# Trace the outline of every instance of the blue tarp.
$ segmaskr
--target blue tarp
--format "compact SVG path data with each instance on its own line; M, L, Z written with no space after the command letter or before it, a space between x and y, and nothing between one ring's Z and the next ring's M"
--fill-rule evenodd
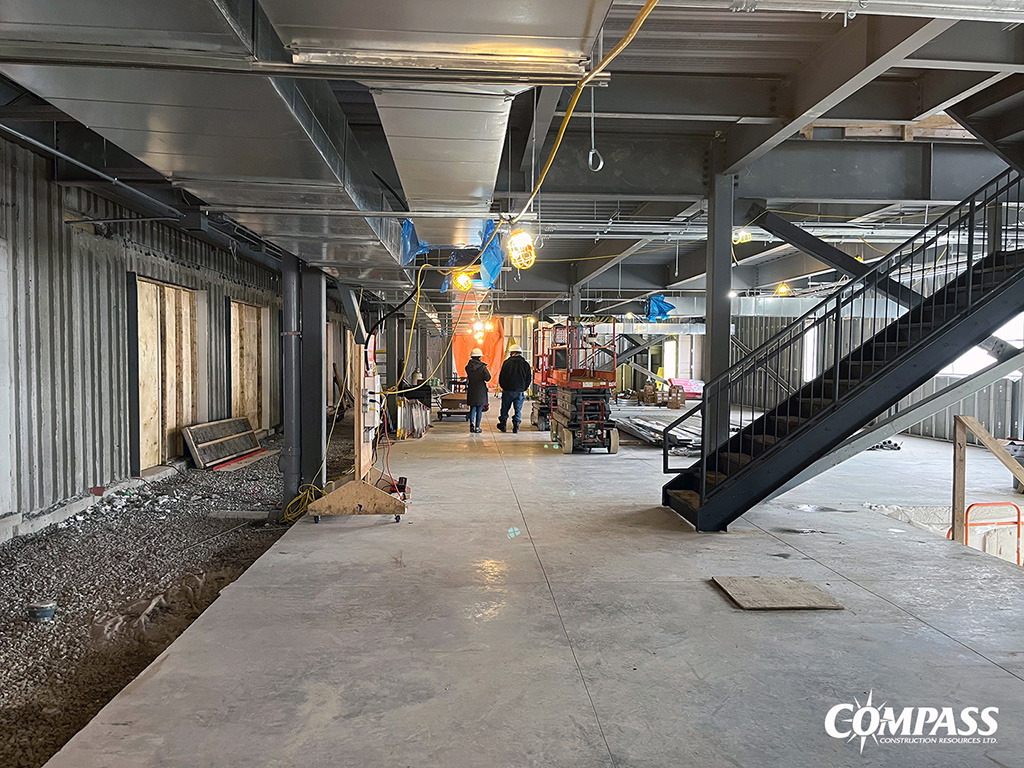
M671 312L676 307L665 300L664 295L653 295L648 299L647 308L647 322L658 322L663 320L667 320Z
M499 237L495 237L485 250L475 253L466 250L460 251L453 251L446 263L446 268L465 266L470 264L479 265L479 274L475 275L474 282L477 287L493 288L501 271L504 260ZM496 227L495 221L489 220L481 232L481 245L490 238ZM442 292L449 291L452 287L451 275L446 275L441 288Z
M486 249L480 253L480 280L489 288L493 288L501 271L504 258L501 250L499 237L494 237ZM493 220L488 220L482 232L481 239L481 244L485 243L495 231L496 225Z
M402 238L401 263L404 267L409 264L418 256L428 252L430 248L429 244L419 239L416 233L414 225L410 219L404 219L402 226Z
M442 293L449 291L452 287L452 274L446 274L443 281L441 288ZM457 252L453 250L450 256L446 263L446 267L455 267L457 262Z

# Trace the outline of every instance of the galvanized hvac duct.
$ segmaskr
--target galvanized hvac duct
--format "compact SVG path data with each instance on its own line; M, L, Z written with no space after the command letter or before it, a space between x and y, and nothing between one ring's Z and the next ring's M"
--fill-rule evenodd
M322 265L352 283L401 286L410 282L396 260L400 251L400 219L269 214L267 208L377 210L388 207L330 87L323 81L186 71L4 63L1 71L173 181L265 238L305 260ZM46 3L11 1L0 6L0 36L65 46L93 42L121 44L156 51L173 63L200 53L248 56L264 61L291 60L257 4L212 2L168 3L152 0L125 3L114 0L56 0Z
M473 0L440 0L434 3L399 0L264 0L265 10L297 63L328 65L403 66L453 72L453 84L401 84L366 81L371 88L405 194L412 210L455 211L459 219L415 219L418 236L434 245L477 245L491 202L505 138L511 98L526 86L456 85L454 73L460 69L495 72L495 82L511 82L537 72L580 77L612 0L510 0L498 4Z
M457 219L416 219L414 223L421 238L434 245L477 246L491 205L495 181L502 154L511 99L519 91L495 86L448 86L442 90L435 86L409 86L402 88L373 89L373 95L404 192L412 210L453 211L463 214L477 213L478 219L464 216Z
M1017 23L1024 22L1024 4L1018 0L667 0L660 0L658 7L727 10L739 12L766 11L790 11L829 14L850 14L883 15ZM616 7L643 6L643 0L616 0Z

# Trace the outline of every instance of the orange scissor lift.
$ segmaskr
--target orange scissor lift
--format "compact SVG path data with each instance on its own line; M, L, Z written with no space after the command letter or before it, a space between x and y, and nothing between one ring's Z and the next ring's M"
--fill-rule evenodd
M555 388L555 396L549 408L551 439L562 446L563 453L569 454L577 450L604 448L610 453L618 453L619 434L611 415L611 400L616 388L615 378L617 365L615 323L611 322L611 334L602 341L596 332L596 323L568 322L550 327L549 350L550 367L545 372L545 381ZM611 360L611 370L603 370L603 364Z
M551 378L555 362L552 346L554 326L545 326L534 329L533 336L533 379L536 390L536 397L531 415L531 422L541 431L549 431L551 427L551 414L556 407L557 385Z

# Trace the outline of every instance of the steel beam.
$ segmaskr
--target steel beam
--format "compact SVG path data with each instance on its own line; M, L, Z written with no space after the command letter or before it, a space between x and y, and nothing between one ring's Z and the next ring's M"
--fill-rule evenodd
M945 73L952 71L965 71L999 73L1024 73L1024 38L1016 25L1005 25L983 22L961 21L955 27L939 35L908 56L903 65L909 68L941 70Z
M579 284L585 284L623 262L635 253L650 246L652 242L652 238L642 238L630 241L620 241L602 240L591 249L580 263ZM699 201L680 209L678 204L663 202L651 202L640 206L631 213L631 217L642 218L648 217L657 219L671 216L670 223L681 224L703 211L703 203Z
M650 370L632 361L627 361L625 364L631 368L661 383L669 384L668 380L662 377Z
M559 100L564 88L560 86L542 86L536 96L536 108L523 151L520 169L524 174L529 174L535 156L538 164L542 164L545 160L542 154L547 136L555 116Z
M783 143L744 171L738 179L737 197L792 203L958 203L1006 168L1006 162L981 145L960 142L847 140L841 141L794 139ZM567 133L540 195L542 208L544 200L616 200L696 202L707 197L710 141L701 137L599 134L596 140L607 163L600 174L588 171L589 134ZM507 171L500 170L495 197L506 198ZM511 196L520 200L525 194L521 178L517 178Z
M355 344L365 345L367 338L366 331L355 290L350 287L342 285L338 289L339 296L349 327L353 333Z
M920 121L951 108L1009 76L1009 73L1000 72L994 73L958 71L943 71L933 70L923 74L917 81L920 91L919 103L914 121Z
M405 83L411 82L448 84L455 83L556 85L560 86L575 85L582 73L534 68L517 72L476 67L467 61L458 67L445 68L410 65L380 66L363 63L298 63L260 59L236 53L54 41L36 41L3 39L0 43L0 62L19 64L141 69L323 80L346 80ZM593 85L598 86L607 82L610 76L603 74L594 79Z
M789 118L779 126L737 126L729 132L724 172L734 174L746 168L763 155L818 119L941 34L955 25L957 21L943 19L884 18L860 16L797 71L786 80L785 111Z
M774 213L755 207L751 209L752 221L758 226L843 274L850 277L860 277L870 270L869 266ZM920 298L910 288L888 279L883 279L877 286L905 307L912 306L914 298Z
M651 339L637 343L623 351L616 354L616 364L621 365L625 364L633 357L637 354L665 341L669 336L662 334L652 337ZM610 370L611 366L610 362L600 366L604 370ZM607 350L602 350L609 354ZM633 340L631 336L629 340Z
M817 461L768 498L774 498L796 487L880 442L908 429L933 415L949 408L982 389L995 383L1004 377L1024 367L1024 352L1015 348L1000 362L994 363L981 371L963 378L940 391L862 431Z

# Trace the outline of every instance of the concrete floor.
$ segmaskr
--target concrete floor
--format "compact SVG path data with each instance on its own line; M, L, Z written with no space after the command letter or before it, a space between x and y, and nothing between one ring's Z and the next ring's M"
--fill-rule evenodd
M863 500L918 498L932 483L909 487L912 453L868 454L778 501L753 510L727 534L697 535L659 503L660 455L655 449L624 448L621 453L563 456L538 432L469 434L464 422L449 422L391 450L391 467L413 483L413 507L399 525L389 518L326 518L319 526L303 520L221 596L198 621L49 763L58 768L240 766L652 766L1024 766L1024 570L866 510ZM836 703L864 700L896 706L1000 707L996 744L908 746L846 743L824 733L824 714ZM734 608L707 580L713 575L797 576L812 581L844 604L844 611L746 612Z

